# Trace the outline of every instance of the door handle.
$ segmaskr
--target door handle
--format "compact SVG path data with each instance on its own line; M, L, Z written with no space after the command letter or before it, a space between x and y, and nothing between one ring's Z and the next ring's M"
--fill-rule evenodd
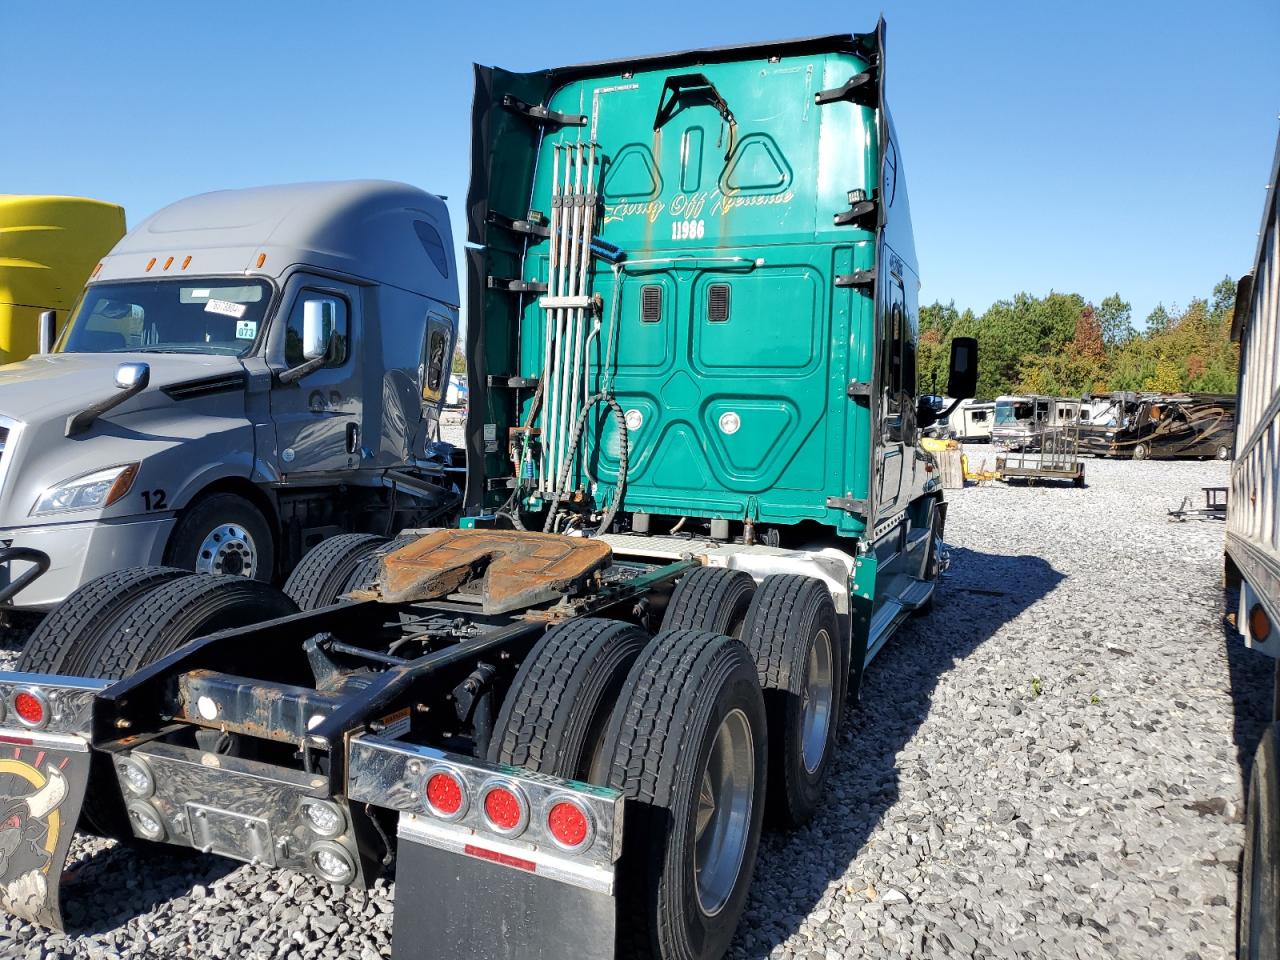
M359 425L355 422L349 422L346 427L346 452L349 454L355 454L359 447Z

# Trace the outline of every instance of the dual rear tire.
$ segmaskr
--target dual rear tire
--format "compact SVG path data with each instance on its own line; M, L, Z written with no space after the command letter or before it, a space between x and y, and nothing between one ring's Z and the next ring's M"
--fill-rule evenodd
M526 657L503 703L489 751L489 759L535 771L615 787L629 800L625 855L631 868L620 878L623 956L687 960L720 957L729 945L744 907L765 816L778 825L795 826L808 820L816 809L837 736L849 665L830 594L822 582L803 576L769 576L759 588L746 573L700 567L683 578L674 591L660 632L651 639L629 624L599 619L576 620L551 629Z

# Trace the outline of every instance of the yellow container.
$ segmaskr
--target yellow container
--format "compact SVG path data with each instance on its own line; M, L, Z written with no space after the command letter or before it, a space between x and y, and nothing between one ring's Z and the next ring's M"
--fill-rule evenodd
M45 310L56 310L59 332L92 270L125 233L125 217L123 207L95 200L70 197L10 195L0 194L0 364L24 359L38 349L38 315Z

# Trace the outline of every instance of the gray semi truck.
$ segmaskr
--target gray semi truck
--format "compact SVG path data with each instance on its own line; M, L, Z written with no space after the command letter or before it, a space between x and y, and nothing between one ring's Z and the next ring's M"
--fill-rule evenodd
M85 582L122 567L160 565L267 580L288 571L312 544L334 533L378 531L429 522L452 502L448 450L433 441L456 337L459 298L448 213L442 199L401 183L362 181L290 185L211 193L182 200L157 212L126 235L95 269L53 350L0 369L0 600L19 610L46 610Z

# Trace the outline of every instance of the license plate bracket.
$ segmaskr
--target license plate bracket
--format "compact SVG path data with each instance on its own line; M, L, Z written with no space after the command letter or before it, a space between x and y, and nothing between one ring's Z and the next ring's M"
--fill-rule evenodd
M203 804L188 802L184 807L190 828L193 846L205 853L211 853L250 863L260 863L271 868L276 866L276 850L269 823L265 819Z

